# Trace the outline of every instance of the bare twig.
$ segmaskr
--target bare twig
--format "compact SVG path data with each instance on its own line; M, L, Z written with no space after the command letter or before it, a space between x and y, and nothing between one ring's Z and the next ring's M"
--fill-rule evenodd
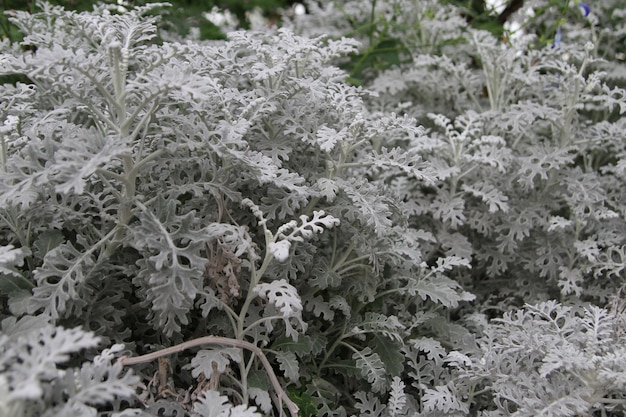
M281 386L273 370L269 361L260 348L253 344L245 341L217 336L207 336L195 339L164 349L137 357L126 357L120 358L119 363L126 366L149 362L159 358L189 349L195 347L207 344L212 344L236 347L248 350L257 356L263 365L278 396L279 400L284 401L292 417L298 417L299 408L288 396ZM283 408L279 402L279 408Z

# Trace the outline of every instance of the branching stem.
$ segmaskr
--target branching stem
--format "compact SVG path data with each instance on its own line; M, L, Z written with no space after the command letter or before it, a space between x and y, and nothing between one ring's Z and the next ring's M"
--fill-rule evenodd
M269 361L260 348L253 344L246 341L216 336L207 336L195 339L164 349L137 357L126 357L120 358L119 363L123 366L128 366L143 363L150 362L159 358L200 346L209 344L234 347L248 350L258 357L266 371L279 400L278 407L282 409L282 402L285 403L292 417L298 417L299 408L288 396L281 386L277 378Z

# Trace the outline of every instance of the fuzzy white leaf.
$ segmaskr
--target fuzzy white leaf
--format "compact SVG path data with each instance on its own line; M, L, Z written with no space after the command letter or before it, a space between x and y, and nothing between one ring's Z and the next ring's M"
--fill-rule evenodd
M320 191L321 196L325 198L331 204L335 199L339 190L338 186L332 179L325 178L318 179L316 184Z
M51 250L45 255L43 265L35 270L34 277L38 284L33 291L33 296L29 301L29 307L33 313L41 309L53 319L59 318L72 311L75 305L82 305L81 295L83 294L85 282L95 267L95 261L93 253L89 252L81 253L70 243L64 243Z
M193 406L193 411L203 417L229 417L229 412L232 407L227 397L220 395L217 391L211 390L206 390L202 392Z
M0 343L0 367L4 369L6 374L11 376L13 383L9 399L38 400L43 394L48 381L62 376L64 372L56 367L62 365L70 359L70 354L79 352L83 349L95 348L100 340L94 335L79 328L69 329L47 325L40 328L35 328L30 331L17 333L14 340L6 340L3 347Z
M451 392L447 386L437 386L433 389L427 388L424 391L423 397L424 409L428 412L439 412L448 413L458 411L456 412L468 413L469 409L467 405L458 399L455 394Z
M231 361L239 363L242 359L241 350L236 348L217 348L213 349L204 349L199 351L191 361L190 366L192 369L191 375L196 379L200 374L204 374L205 378L209 379L216 370L220 374L225 372Z
M386 377L386 370L384 364L377 353L373 352L368 346L363 349L353 353L352 358L356 360L356 366L360 371L361 375L371 384L373 392L382 392L387 388L388 384Z
M411 345L420 351L425 352L428 359L436 362L441 363L446 356L446 351L443 347L440 342L428 337L422 337L422 338L410 340Z
M318 129L317 134L317 141L321 149L325 152L330 152L335 146L339 142L344 141L348 132L346 127L338 131L332 128L325 126L323 126Z
M250 396L254 401L263 413L270 414L272 409L272 403L271 398L268 391L258 388L254 387L250 387L248 390Z
M503 212L508 212L509 208L508 202L509 198L496 188L486 183L475 183L471 185L465 184L462 185L462 190L482 200L489 205L488 210L490 213Z
M288 318L294 316L299 317L302 311L302 302L295 287L290 284L284 279L280 279L269 283L260 283L252 290L262 298L267 300L275 306L282 313L283 317Z
M275 351L276 359L279 363L280 370L282 371L286 378L288 378L292 383L297 383L300 377L299 363L296 356L294 352L284 351Z
M268 248L270 252L278 262L285 262L289 257L290 252L291 244L288 240L281 240L277 242L269 242Z
M323 210L315 211L313 213L313 217L309 220L309 216L303 215L300 216L300 220L301 224L298 226L296 222L291 222L284 225L277 231L277 235L291 241L302 242L304 237L305 239L311 238L314 234L323 232L325 228L329 229L340 224L340 220L331 215L327 215ZM292 229L290 233L286 234L289 229Z
M366 393L362 391L358 391L354 396L357 401L355 406L360 412L359 417L381 417L386 409L385 405L381 404L379 398L374 395L370 392Z
M92 363L89 362L83 365L80 370L76 373L75 382L76 386L74 395L70 402L74 402L92 405L104 405L109 404L114 400L131 399L135 393L134 386L138 384L141 379L133 374L131 370L124 370L122 365L116 361L116 356L124 349L124 345L118 344L102 351L102 353L94 358Z
M396 417L405 415L406 411L406 401L405 385L401 378L396 376L392 379L389 396L389 401L386 414L390 417Z

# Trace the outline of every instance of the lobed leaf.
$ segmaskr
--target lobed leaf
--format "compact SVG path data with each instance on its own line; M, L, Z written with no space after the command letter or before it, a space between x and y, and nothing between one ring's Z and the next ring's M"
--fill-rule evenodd
M373 392L383 392L388 386L388 382L386 378L386 370L384 364L377 353L373 352L369 347L366 347L361 350L355 351L352 356L355 361L356 366L359 370L362 377L366 379L371 385Z

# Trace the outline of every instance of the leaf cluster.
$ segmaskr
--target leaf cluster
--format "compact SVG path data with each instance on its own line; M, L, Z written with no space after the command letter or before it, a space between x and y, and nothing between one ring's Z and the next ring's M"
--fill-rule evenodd
M624 135L625 92L606 71L595 44L580 43L580 37L594 37L593 23L568 26L560 46L540 48L532 35L503 43L490 33L467 27L460 9L433 1L400 1L308 3L309 15L285 20L282 28L263 31L234 31L218 42L168 40L159 36L159 4L118 9L100 5L92 12L74 12L42 2L38 13L13 12L10 19L25 34L19 43L2 42L0 75L19 75L24 82L0 85L0 165L0 295L3 323L0 338L0 410L17 415L112 415L276 416L533 415L568 416L596 412L614 416L623 411L624 368L619 361L624 324L621 294L626 256L626 141ZM390 40L395 41L389 56L376 53ZM357 76L362 87L346 81Z

